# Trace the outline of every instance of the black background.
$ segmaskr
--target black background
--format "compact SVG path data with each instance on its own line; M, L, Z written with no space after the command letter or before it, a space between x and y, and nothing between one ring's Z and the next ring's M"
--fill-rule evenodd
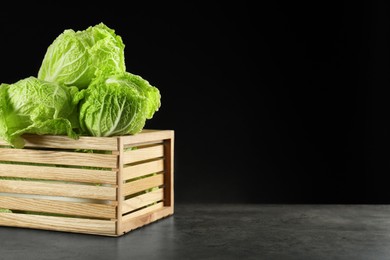
M390 203L390 190L387 176L390 172L389 135L389 21L390 11L386 3L371 1L362 4L339 1L334 4L326 2L314 3L279 2L251 5L244 2L218 4L209 2L153 3L136 4L129 1L124 5L115 2L100 4L61 3L29 4L12 3L0 11L0 83L9 83L36 74L47 48L56 37L66 29L83 30L98 23L103 22L121 36L125 44L125 63L128 71L142 76L159 89L162 96L162 107L146 124L146 128L175 130L175 198L176 202L256 203Z

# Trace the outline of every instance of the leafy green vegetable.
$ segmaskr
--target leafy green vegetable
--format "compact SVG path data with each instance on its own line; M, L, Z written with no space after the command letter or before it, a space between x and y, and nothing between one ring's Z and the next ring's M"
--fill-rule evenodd
M0 213L12 213L12 211L8 209L4 209L0 208Z
M161 98L159 90L140 76L127 72L114 74L106 74L102 73L96 77L85 91L85 95L84 99L80 101L80 107L79 122L83 133L94 136L109 136L131 134L135 134L141 131L145 124L147 119L151 119L160 106L161 102Z
M26 133L42 135L46 134L61 135L67 135L72 138L76 138L80 135L101 136L109 136L135 134L143 129L147 120L152 118L155 112L159 110L161 103L160 91L141 76L127 72L124 60L124 44L121 37L103 23L99 23L82 31L66 30L58 36L48 48L38 72L37 77L33 76L23 79L13 84L0 84L0 137L16 148L24 148L24 140L21 136Z
M115 34L115 31L101 23L94 26L90 26L86 30L80 31L75 31L71 29L64 30L51 44L48 48L38 72L38 78L46 81L62 83L68 86L76 86L80 89L87 88L96 72L101 71L114 74L118 72L124 72L126 69L124 59L124 50L125 46L120 36Z
M0 84L0 137L12 145L16 148L24 148L24 139L20 136L25 133L36 134L40 134L67 135L72 138L77 138L78 122L78 115L77 106L83 94L76 86L68 87L57 83L44 81L32 76L21 80L13 84Z

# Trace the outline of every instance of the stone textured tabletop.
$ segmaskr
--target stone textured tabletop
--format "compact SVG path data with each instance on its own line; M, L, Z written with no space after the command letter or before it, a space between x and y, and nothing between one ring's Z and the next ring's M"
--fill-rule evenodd
M270 259L340 259L369 260L390 259L390 205L326 205L240 204L177 204L174 215L132 231L120 237L109 237L17 228L0 227L0 260L27 259L31 260L60 259L106 260L125 259L198 259Z

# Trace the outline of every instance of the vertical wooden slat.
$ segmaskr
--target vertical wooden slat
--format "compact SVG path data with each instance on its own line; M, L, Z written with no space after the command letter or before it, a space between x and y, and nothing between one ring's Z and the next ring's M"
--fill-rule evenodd
M164 163L165 161L164 169L165 167L164 176L164 185L165 183L164 192L164 205L167 206L172 207L172 211L173 210L174 202L174 175L173 171L174 159L174 136L173 132L170 139L168 139L164 140L164 154L165 158Z
M124 200L124 196L122 194L122 189L124 180L123 179L124 158L124 147L123 138L119 137L118 140L118 152L119 150L118 163L117 168L119 169L117 173L117 201L118 203L116 215L117 220L116 227L116 235L120 235L123 234L122 221L122 205Z

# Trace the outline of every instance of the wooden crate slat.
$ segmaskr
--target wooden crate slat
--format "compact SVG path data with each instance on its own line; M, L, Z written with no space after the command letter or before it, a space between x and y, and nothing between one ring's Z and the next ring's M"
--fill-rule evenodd
M165 191L164 198L165 198L164 203L165 206L170 206L173 210L174 204L174 136L170 139L164 140L164 148L165 160L164 171L165 169L164 176Z
M43 199L20 198L8 196L0 196L0 208L4 208L12 210L30 211L46 213L51 213L68 215L77 216L82 216L98 218L103 218L114 219L116 216L116 209L115 205L88 203L69 202L61 201L56 201Z
M40 135L26 134L22 136L26 142L24 147L41 147L48 148L71 149L81 149L104 150L109 150L113 151L117 150L117 137L101 137L81 136L77 139L72 139L67 136L63 135Z
M152 146L150 147L131 150L124 152L124 164L126 164L147 160L162 157L164 156L164 149L163 145L155 145L157 146Z
M127 232L140 227L168 216L173 214L173 208L171 207L164 207L159 209L153 210L146 210L150 208L151 207L146 207L148 208L145 208L146 213L141 215L136 216L132 215L131 217L126 218L126 220L122 220L123 222L122 226L124 231Z
M54 167L48 166L25 165L17 164L0 164L0 177L9 177L26 178L39 179L56 180L76 182L97 183L112 184L116 184L116 172L108 170L98 170L75 168Z
M161 172L164 170L164 159L159 159L161 160L157 160L144 163L124 167L123 170L122 176L123 180L127 180L143 176L149 174Z
M75 152L53 151L39 150L21 149L3 148L0 154L0 161L28 162L29 163L53 164L64 165L83 166L100 167L115 168L117 165L117 155L113 154L82 153Z
M111 220L102 220L84 219L78 218L56 217L51 216L31 215L26 214L4 213L0 213L0 225L4 226L28 228L49 230L70 232L83 233L102 235L115 236L115 221Z
M123 222L126 222L132 219L132 218L140 216L157 210L164 208L164 203L162 202L157 202L157 203L144 208L130 213L123 216L122 219Z
M124 184L122 190L122 196L127 196L133 194L152 188L160 186L164 184L164 178L163 174L159 174L133 181Z
M146 143L151 142L160 141L165 139L169 139L173 137L174 131L172 130L160 130L148 129L144 129L141 133L134 135L129 135L119 137L122 138L124 145L130 145Z
M0 180L0 192L9 193L33 194L54 196L83 198L103 200L116 200L116 187L97 186L91 185L87 185L67 184L48 182L26 181Z
M164 196L163 189L159 189L152 191L129 199L128 199L123 202L122 209L122 214L132 211L159 201L163 200Z

